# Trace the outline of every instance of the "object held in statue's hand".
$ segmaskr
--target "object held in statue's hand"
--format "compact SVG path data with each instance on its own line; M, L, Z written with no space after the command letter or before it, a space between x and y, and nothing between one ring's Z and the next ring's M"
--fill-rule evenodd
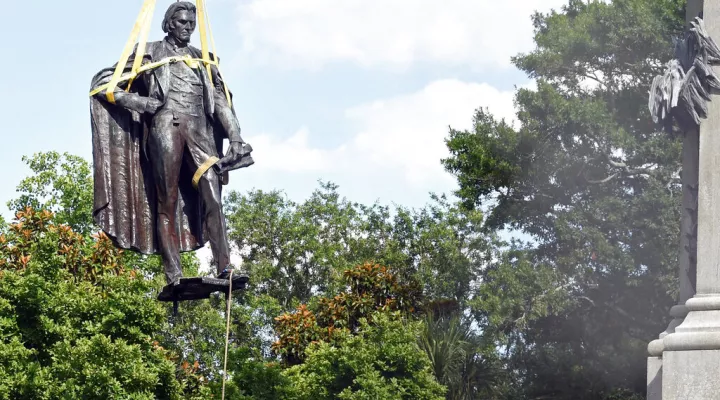
M254 161L252 158L251 153L253 149L251 145L247 143L243 143L238 152L237 148L238 146L231 145L227 153L221 160L216 163L214 167L219 174L246 167L253 165Z

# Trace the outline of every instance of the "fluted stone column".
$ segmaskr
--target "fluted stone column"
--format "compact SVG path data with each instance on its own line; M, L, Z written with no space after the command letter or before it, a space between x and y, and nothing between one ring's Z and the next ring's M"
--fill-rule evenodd
M669 314L673 319L665 331L660 334L658 339L651 342L648 346L647 380L648 384L647 400L662 400L662 357L664 349L664 338L675 331L678 326L683 322L688 312L685 303L695 295L696 254L695 249L697 243L696 238L697 223L698 167L699 155L698 130L685 132L683 155L683 196L679 251L679 293L678 304L672 307Z
M675 332L668 335L663 339L664 349L662 357L662 400L701 400L720 399L720 179L720 101L716 98L708 104L708 118L701 123L699 137L698 223L697 228L697 273L696 294L685 303L688 313L683 322L675 328ZM705 0L703 11L706 28L710 37L720 38L720 0Z
M662 385L664 338L670 334L674 333L676 329L684 320L689 311L684 304L695 295L696 268L697 222L699 158L699 132L696 128L685 132L683 145L682 176L683 197L682 202L678 258L679 272L679 295L678 302L670 311L670 315L673 319L664 332L660 334L658 339L653 341L648 345L647 378L647 400L662 400ZM686 27L703 9L703 0L688 0L686 11Z

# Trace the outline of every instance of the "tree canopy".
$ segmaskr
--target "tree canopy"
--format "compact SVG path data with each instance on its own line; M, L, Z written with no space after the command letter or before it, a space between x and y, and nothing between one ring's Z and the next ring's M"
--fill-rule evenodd
M682 32L685 16L683 0L615 0L611 2L570 1L561 11L534 15L536 50L513 58L515 65L537 81L537 89L519 89L516 94L517 128L479 108L472 131L451 130L447 143L452 155L444 161L445 168L457 176L460 187L458 194L467 208L489 205L484 231L493 232L509 227L532 237L533 246L516 245L485 272L473 309L487 334L494 334L505 348L509 366L524 378L520 393L527 398L546 396L559 399L604 399L618 391L645 392L645 345L663 330L678 287L676 280L680 189L678 183L681 142L654 127L645 105L651 81L671 55L673 36Z

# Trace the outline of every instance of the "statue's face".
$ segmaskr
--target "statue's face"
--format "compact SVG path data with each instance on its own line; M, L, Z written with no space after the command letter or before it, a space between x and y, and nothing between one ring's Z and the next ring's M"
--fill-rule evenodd
M195 28L196 24L196 16L193 12L185 10L181 10L176 12L171 22L169 34L178 40L184 43L188 43Z

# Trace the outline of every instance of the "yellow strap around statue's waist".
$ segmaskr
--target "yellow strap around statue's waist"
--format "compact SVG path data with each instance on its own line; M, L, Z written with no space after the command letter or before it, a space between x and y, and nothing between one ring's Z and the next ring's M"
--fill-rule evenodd
M192 179L193 188L198 189L199 182L203 175L215 164L220 161L219 158L212 156L205 161L198 169L194 175Z

